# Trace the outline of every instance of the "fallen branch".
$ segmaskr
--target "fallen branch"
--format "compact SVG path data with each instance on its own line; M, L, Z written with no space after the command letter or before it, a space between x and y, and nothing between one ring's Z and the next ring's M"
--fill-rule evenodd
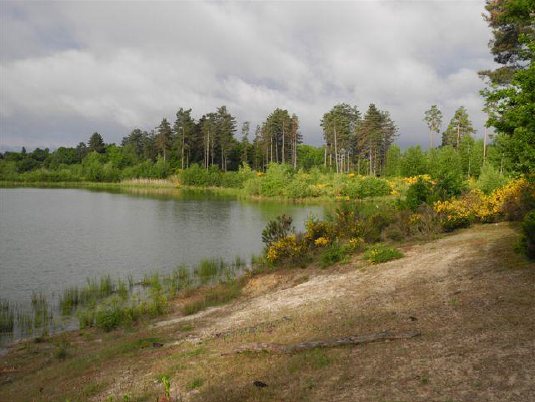
M265 352L283 354L293 353L316 348L327 348L336 347L344 345L357 345L380 341L385 341L414 338L421 334L417 332L394 333L388 332L376 333L358 336L352 336L344 338L333 339L305 342L286 345L274 343L265 343L259 342L243 344L234 349L232 353L258 353Z

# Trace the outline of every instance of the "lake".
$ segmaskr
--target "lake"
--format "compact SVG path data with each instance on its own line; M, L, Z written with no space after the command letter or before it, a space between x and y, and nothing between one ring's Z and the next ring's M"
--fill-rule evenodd
M261 232L268 221L283 213L293 217L295 226L302 229L307 218L311 213L323 217L325 206L298 204L284 202L240 200L232 196L221 196L207 191L167 190L126 190L108 191L80 189L0 188L0 297L23 308L30 303L32 292L41 292L53 298L70 286L85 284L86 279L108 274L115 278L126 278L129 274L139 281L145 274L157 271L166 274L181 263L192 265L206 258L222 258L229 261L239 256L249 261L252 254L259 254L262 250Z

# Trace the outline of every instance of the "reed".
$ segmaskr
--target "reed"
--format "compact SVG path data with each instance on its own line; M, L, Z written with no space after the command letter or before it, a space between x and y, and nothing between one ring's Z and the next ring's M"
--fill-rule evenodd
M0 299L0 332L6 333L13 332L14 327L15 319L13 308L7 300Z

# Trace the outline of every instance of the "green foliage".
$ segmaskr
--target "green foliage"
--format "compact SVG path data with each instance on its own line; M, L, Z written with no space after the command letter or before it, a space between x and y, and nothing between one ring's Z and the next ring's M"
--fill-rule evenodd
M436 201L436 197L434 195L434 189L432 183L423 179L420 176L417 181L411 185L410 185L406 195L405 203L408 208L415 211L423 204L430 204L434 201Z
M401 175L401 161L402 159L401 154L401 150L397 144L392 144L388 150L386 156L386 162L385 175L390 177L397 176Z
M535 259L535 210L525 215L522 225L522 231L523 235L521 241L521 246L526 255L530 258Z
M265 245L268 246L272 243L276 242L281 240L287 236L295 230L292 225L293 218L284 214L279 216L274 220L269 221L267 225L262 232L262 240Z
M190 390L196 389L201 387L204 383L204 379L199 377L194 379L187 384L187 388Z
M321 268L325 268L335 264L343 260L346 255L350 251L350 247L348 245L342 244L338 242L332 242L325 252L320 255Z
M501 174L492 165L487 163L482 167L480 175L476 183L477 188L481 189L484 193L489 194L494 190L504 185L508 182L508 178Z
M384 180L373 177L366 177L360 180L357 180L356 189L356 194L351 198L358 198L375 197L389 195L391 191L389 184Z
M463 175L461 158L458 152L451 146L442 146L438 152L437 163L433 172L432 175L437 181L437 185L439 193L442 198L447 198L458 195L467 187L464 175Z
M105 152L105 145L102 137L99 133L95 132L91 136L88 142L88 146L89 152L94 152L99 153L101 154Z
M504 87L492 86L482 92L490 112L488 124L493 127L500 135L497 139L506 156L512 163L513 169L518 172L527 173L535 169L535 121L533 117L535 113L535 41L532 37L528 42L526 37L527 56L530 61L528 68L517 71L514 75L510 86Z
M375 264L383 263L391 260L396 259L403 258L404 254L398 250L392 247L388 247L387 245L383 244L379 244L370 246L364 254L364 256L370 263Z
M427 168L426 157L422 150L420 146L411 146L403 153L401 161L401 175L406 177L410 177L419 175L427 173Z
M120 326L124 319L124 309L121 308L119 300L115 299L112 299L105 304L97 308L95 318L95 326L106 331L110 331Z

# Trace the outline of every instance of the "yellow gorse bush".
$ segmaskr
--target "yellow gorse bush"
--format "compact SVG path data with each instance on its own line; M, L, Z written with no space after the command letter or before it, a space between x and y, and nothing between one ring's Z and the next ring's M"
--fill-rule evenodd
M496 220L504 214L504 207L507 202L519 203L522 192L528 188L528 181L524 178L519 179L510 181L508 184L493 191L490 195L485 195L480 189L474 189L459 199L455 199L436 202L433 207L436 212L442 215L442 219L443 225L447 230L451 230L457 227L465 226L473 221L480 222L490 222ZM535 194L535 190L531 189L532 193Z
M273 243L269 246L267 254L267 258L270 263L275 263L282 260L287 259L297 258L302 255L305 250L305 248L302 242L298 242L296 233L291 235L287 236L281 240Z
M352 250L357 250L361 248L363 246L365 241L364 240L362 237L358 237L356 238L351 238L349 241L349 245Z
M320 237L314 241L314 244L319 247L324 246L326 246L331 241L328 238L324 237Z

